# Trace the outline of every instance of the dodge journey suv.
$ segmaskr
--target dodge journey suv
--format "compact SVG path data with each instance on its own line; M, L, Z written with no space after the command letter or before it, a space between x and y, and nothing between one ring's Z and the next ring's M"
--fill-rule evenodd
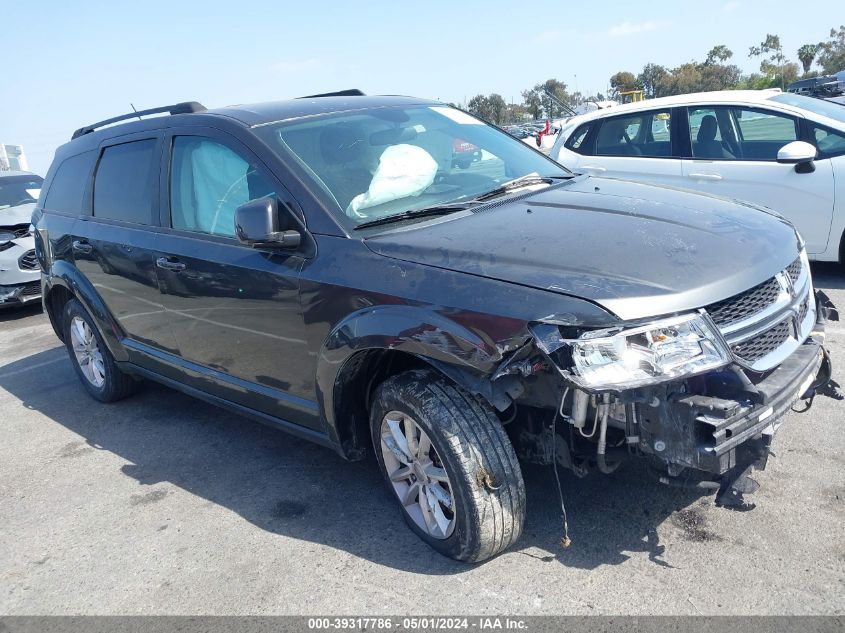
M194 102L134 113L81 128L58 150L33 215L45 309L85 389L100 402L119 401L148 378L329 447L353 461L372 453L410 528L437 551L460 560L481 561L504 550L520 537L527 505L519 460L568 468L580 475L612 472L630 458L649 459L661 481L717 489L728 502L748 489L746 472L764 466L772 436L796 399L811 397L830 375L822 333L828 302L813 286L802 239L785 219L755 207L665 188L574 175L524 143L458 109L413 97L367 97L353 90L280 102L209 110ZM478 147L478 160L462 167L452 161L456 141Z

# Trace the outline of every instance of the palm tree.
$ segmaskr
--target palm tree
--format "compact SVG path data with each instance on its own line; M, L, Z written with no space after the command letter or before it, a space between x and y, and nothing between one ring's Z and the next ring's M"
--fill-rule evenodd
M804 72L805 74L809 72L818 50L818 46L813 44L806 44L798 48L797 55L803 66Z

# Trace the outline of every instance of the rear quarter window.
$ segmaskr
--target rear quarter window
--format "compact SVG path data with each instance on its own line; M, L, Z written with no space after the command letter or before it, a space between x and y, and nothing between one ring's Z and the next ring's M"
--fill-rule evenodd
M565 143L565 147L578 153L584 154L588 152L586 141L591 129L592 123L586 123L578 127Z
M70 214L79 214L83 212L85 193L88 185L96 155L96 151L89 151L66 159L59 165L47 191L43 206L47 209Z
M102 152L94 182L94 200L93 215L99 218L110 219L139 224L151 224L154 182L153 173L156 139L146 139L107 147Z

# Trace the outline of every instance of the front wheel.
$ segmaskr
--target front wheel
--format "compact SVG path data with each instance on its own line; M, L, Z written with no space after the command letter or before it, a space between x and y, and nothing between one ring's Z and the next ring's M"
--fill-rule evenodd
M496 555L514 543L521 535L525 513L525 490L520 468L507 435L493 412L467 393L433 373L426 371L409 371L389 379L380 385L376 391L370 413L372 437L380 468L401 507L407 524L418 536L441 554L467 562L479 562Z

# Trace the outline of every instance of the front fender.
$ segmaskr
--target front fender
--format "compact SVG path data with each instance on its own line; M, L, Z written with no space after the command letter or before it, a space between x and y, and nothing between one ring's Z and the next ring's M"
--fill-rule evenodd
M337 425L336 407L344 370L352 357L360 352L378 350L395 350L419 357L471 391L487 395L479 386L500 364L505 353L517 348L530 336L519 322L504 318L513 334L512 339L502 342L494 342L481 331L428 308L404 305L389 305L365 308L349 315L334 327L324 342L318 356L316 383L317 399L326 422L328 434L341 446Z
M108 349L118 362L129 360L127 351L120 341L123 336L122 330L107 308L101 297L89 280L70 262L63 260L54 260L49 272L44 275L42 283L45 305L51 291L58 286L64 287L82 304L91 316ZM56 322L53 328L61 326ZM60 314L55 317L60 318Z

